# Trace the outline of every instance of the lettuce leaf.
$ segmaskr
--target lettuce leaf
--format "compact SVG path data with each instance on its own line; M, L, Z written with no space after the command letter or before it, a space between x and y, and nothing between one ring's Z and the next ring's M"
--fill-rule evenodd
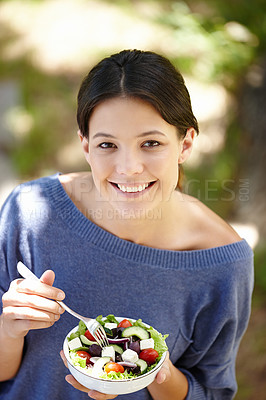
M125 372L121 373L117 373L113 371L109 372L108 374L105 372L98 377L102 379L120 380L131 379L137 377L137 375L136 375L131 372L129 372L125 370Z
M96 319L103 327L105 324L106 323L114 323L118 324L119 323L113 314L109 314L108 316L104 317L101 315L99 315Z
M147 330L147 325L145 325L142 321L142 319L140 319L136 320L133 324L133 326L138 326L146 330Z
M80 319L78 328L77 332L79 333L79 337L81 335L84 335L87 329L87 328L86 324L82 321Z
M77 366L81 366L79 367L85 368L86 366L86 358L80 357L78 356L76 352L70 352L70 357L73 362L74 365Z
M167 345L165 341L166 339L169 335L168 334L164 335L163 335L156 330L152 327L147 328L147 326L143 323L141 319L139 319L133 323L134 326L138 326L143 328L149 332L151 337L154 341L154 346L155 350L159 353L160 359L164 352L168 350L168 349Z
M151 337L154 341L154 349L158 352L160 357L161 357L164 352L168 350L168 349L167 345L165 341L168 336L169 336L168 334L164 335L163 335L154 329L155 328L150 327L150 328L146 330L150 333Z
M74 332L73 332L69 335L67 339L69 340L67 341L69 341L77 337L80 337L80 335L84 335L87 329L87 327L84 322L80 320L79 322L78 329Z

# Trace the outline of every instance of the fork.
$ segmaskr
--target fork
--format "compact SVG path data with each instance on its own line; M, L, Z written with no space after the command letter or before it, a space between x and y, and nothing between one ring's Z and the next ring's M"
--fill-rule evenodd
M81 315L71 309L65 304L61 301L55 300L59 305L63 307L66 311L75 317L83 321L87 327L88 329L95 339L98 345L102 348L103 348L109 345L108 339L107 338L106 333L102 325L95 319L88 318ZM26 279L39 280L37 276L27 267L20 261L19 261L17 265L17 269L19 273L22 277Z

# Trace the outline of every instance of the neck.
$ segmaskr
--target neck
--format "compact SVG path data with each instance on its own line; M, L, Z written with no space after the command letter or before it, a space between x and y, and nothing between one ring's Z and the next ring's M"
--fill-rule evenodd
M167 244L167 238L172 231L173 227L177 220L182 220L182 215L180 211L180 218L176 215L179 213L176 201L176 195L173 194L172 198L165 203L160 203L155 209L148 209L126 208L119 210L109 207L103 207L102 212L97 219L96 215L91 218L96 224L113 234L123 239L131 241L135 243L160 248L165 248ZM169 248L172 248L171 243L169 243Z
M140 209L134 208L124 208L123 211L111 206L110 203L98 202L90 173L80 173L76 174L61 175L60 180L67 193L78 209L89 219L100 227L121 238L135 243L163 249L169 249L174 250L183 246L176 240L180 241L184 236L183 232L187 224L185 219L187 214L184 207L183 195L177 191L174 191L169 199L160 203L153 209L144 208ZM82 188L83 190L77 190ZM87 185L84 189L85 184Z

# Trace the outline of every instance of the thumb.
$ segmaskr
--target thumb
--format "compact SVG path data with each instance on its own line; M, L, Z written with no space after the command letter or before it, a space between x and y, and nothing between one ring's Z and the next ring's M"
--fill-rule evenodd
M50 270L46 270L42 275L40 279L40 283L41 282L50 286L52 286L54 282L55 278L55 274L54 271Z

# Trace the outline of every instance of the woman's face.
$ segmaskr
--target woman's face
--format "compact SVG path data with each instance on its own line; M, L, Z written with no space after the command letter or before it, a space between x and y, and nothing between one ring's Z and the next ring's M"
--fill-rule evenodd
M90 165L99 200L106 201L114 208L121 211L130 210L138 210L139 213L157 207L163 202L167 202L176 187L178 179L178 164L182 149L182 141L178 139L177 128L167 123L153 106L143 100L134 98L113 98L104 101L95 107L89 121L89 138L82 139L84 149L87 160Z

